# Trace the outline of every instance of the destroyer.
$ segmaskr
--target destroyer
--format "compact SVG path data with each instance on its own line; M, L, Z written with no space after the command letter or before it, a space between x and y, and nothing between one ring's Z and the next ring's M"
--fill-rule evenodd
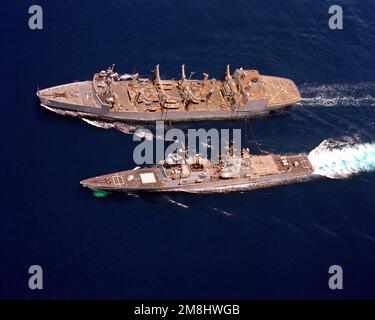
M283 110L299 101L301 97L298 89L293 81L284 78L261 75L255 70L236 69L232 75L228 64L224 77L220 80L209 78L209 74L203 74L203 80L193 80L186 77L184 65L182 65L181 80L161 80L159 66L156 66L154 79L141 78L138 74L128 74L120 75L114 71L114 66L95 74L92 81L77 82L37 91L42 106L50 110L75 116L97 118L105 120L117 120L129 122L147 122L159 120L174 121L187 121L249 118L277 112Z
M241 155L235 156L231 152L215 165L209 159L204 159L197 155L192 158L185 158L173 153L158 165L100 176L81 181L81 185L98 192L110 192L114 191L127 192L178 192L201 193L221 192L256 189L297 182L311 180L320 176L314 173L314 169L306 154L290 155L286 156L278 155L251 155L248 149L243 149Z

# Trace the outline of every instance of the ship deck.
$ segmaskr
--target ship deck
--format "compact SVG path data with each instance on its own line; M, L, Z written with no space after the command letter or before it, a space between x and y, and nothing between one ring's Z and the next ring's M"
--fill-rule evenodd
M103 78L99 74L95 74L92 81L79 82L53 87L38 91L38 95L47 105L58 106L73 110L81 108L86 108L85 112L90 112L89 108L100 109L104 106L109 113L141 113L146 114L176 112L222 112L229 112L229 116L233 113L244 111L257 113L275 110L296 103L301 97L297 87L292 80L284 78L260 75L258 71L237 69L233 75L221 80L212 79L192 80L184 78L183 80L168 80L140 78L122 81L114 80L109 76Z
M272 155L252 156L247 160L248 162L249 170L247 176L251 178L258 178L262 176L276 175L288 173L289 174L295 174L308 173L313 171L313 168L306 155L302 154L300 155L284 156L276 155Z
M278 77L270 76L261 76L261 77L266 89L266 97L268 100L268 106L287 105L291 105L299 101L301 98L299 91L294 82L288 79Z

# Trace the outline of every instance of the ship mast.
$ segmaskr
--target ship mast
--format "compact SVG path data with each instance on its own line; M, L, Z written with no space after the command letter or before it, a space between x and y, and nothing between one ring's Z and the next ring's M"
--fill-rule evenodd
M226 67L226 70L225 77L227 81L233 80L232 79L230 71L230 67L229 63Z
M162 108L164 108L165 105L167 100L167 94L166 94L160 77L160 73L159 64L158 64L155 69L155 83L158 93L160 103Z
M184 63L181 67L181 83L180 85L181 95L183 99L183 103L184 103L186 109L188 109L190 104L192 103L196 103L199 101L198 100L194 95L190 88L188 81L186 78L185 68L185 64Z
M224 94L227 98L228 103L230 103L231 109L235 109L239 107L241 103L241 95L238 91L236 82L235 81L232 77L230 71L230 65L228 64L226 68L225 77L224 75L223 84L223 92Z
M186 77L185 68L185 64L182 64L181 69L181 76L182 74L181 79L182 83L186 83Z

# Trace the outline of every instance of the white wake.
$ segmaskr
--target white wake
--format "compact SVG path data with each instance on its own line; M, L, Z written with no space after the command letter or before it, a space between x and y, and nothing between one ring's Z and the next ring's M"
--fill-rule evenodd
M139 129L143 127L138 125L133 125L121 122L109 122L98 120L94 120L85 118L81 118L82 120L91 125L100 128L106 129L110 129L114 128L124 133L131 134L133 134Z
M329 107L342 106L375 106L375 83L359 83L357 84L342 84L320 85L304 85L300 86L300 91L302 96L302 100L299 104L303 106L325 106Z
M362 143L364 144L357 143L345 142L329 139L323 141L319 146L310 152L308 157L314 169L315 173L326 177L336 179L345 178L361 172L367 172L375 170L375 143Z

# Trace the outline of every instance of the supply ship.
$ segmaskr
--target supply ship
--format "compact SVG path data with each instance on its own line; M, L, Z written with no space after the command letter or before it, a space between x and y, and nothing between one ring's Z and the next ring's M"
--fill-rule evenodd
M143 78L136 74L119 74L114 71L114 66L94 74L92 81L76 82L40 90L37 93L41 106L59 113L75 116L113 121L136 122L150 122L159 120L172 121L222 120L229 119L250 118L279 112L286 109L301 99L300 92L293 81L285 78L261 75L257 70L236 69L232 75L228 64L223 79L217 80L204 73L200 80L192 79L192 74L187 78L184 64L181 70L181 80L161 80L159 66L155 67L153 79Z
M215 164L208 159L197 156L187 158L175 153L170 155L158 165L109 174L88 179L81 181L81 185L97 192L112 192L116 191L129 193L148 192L173 192L206 193L250 190L297 182L306 181L321 177L314 173L314 169L306 154L288 155L251 155L248 149L243 149L240 155L229 154Z

